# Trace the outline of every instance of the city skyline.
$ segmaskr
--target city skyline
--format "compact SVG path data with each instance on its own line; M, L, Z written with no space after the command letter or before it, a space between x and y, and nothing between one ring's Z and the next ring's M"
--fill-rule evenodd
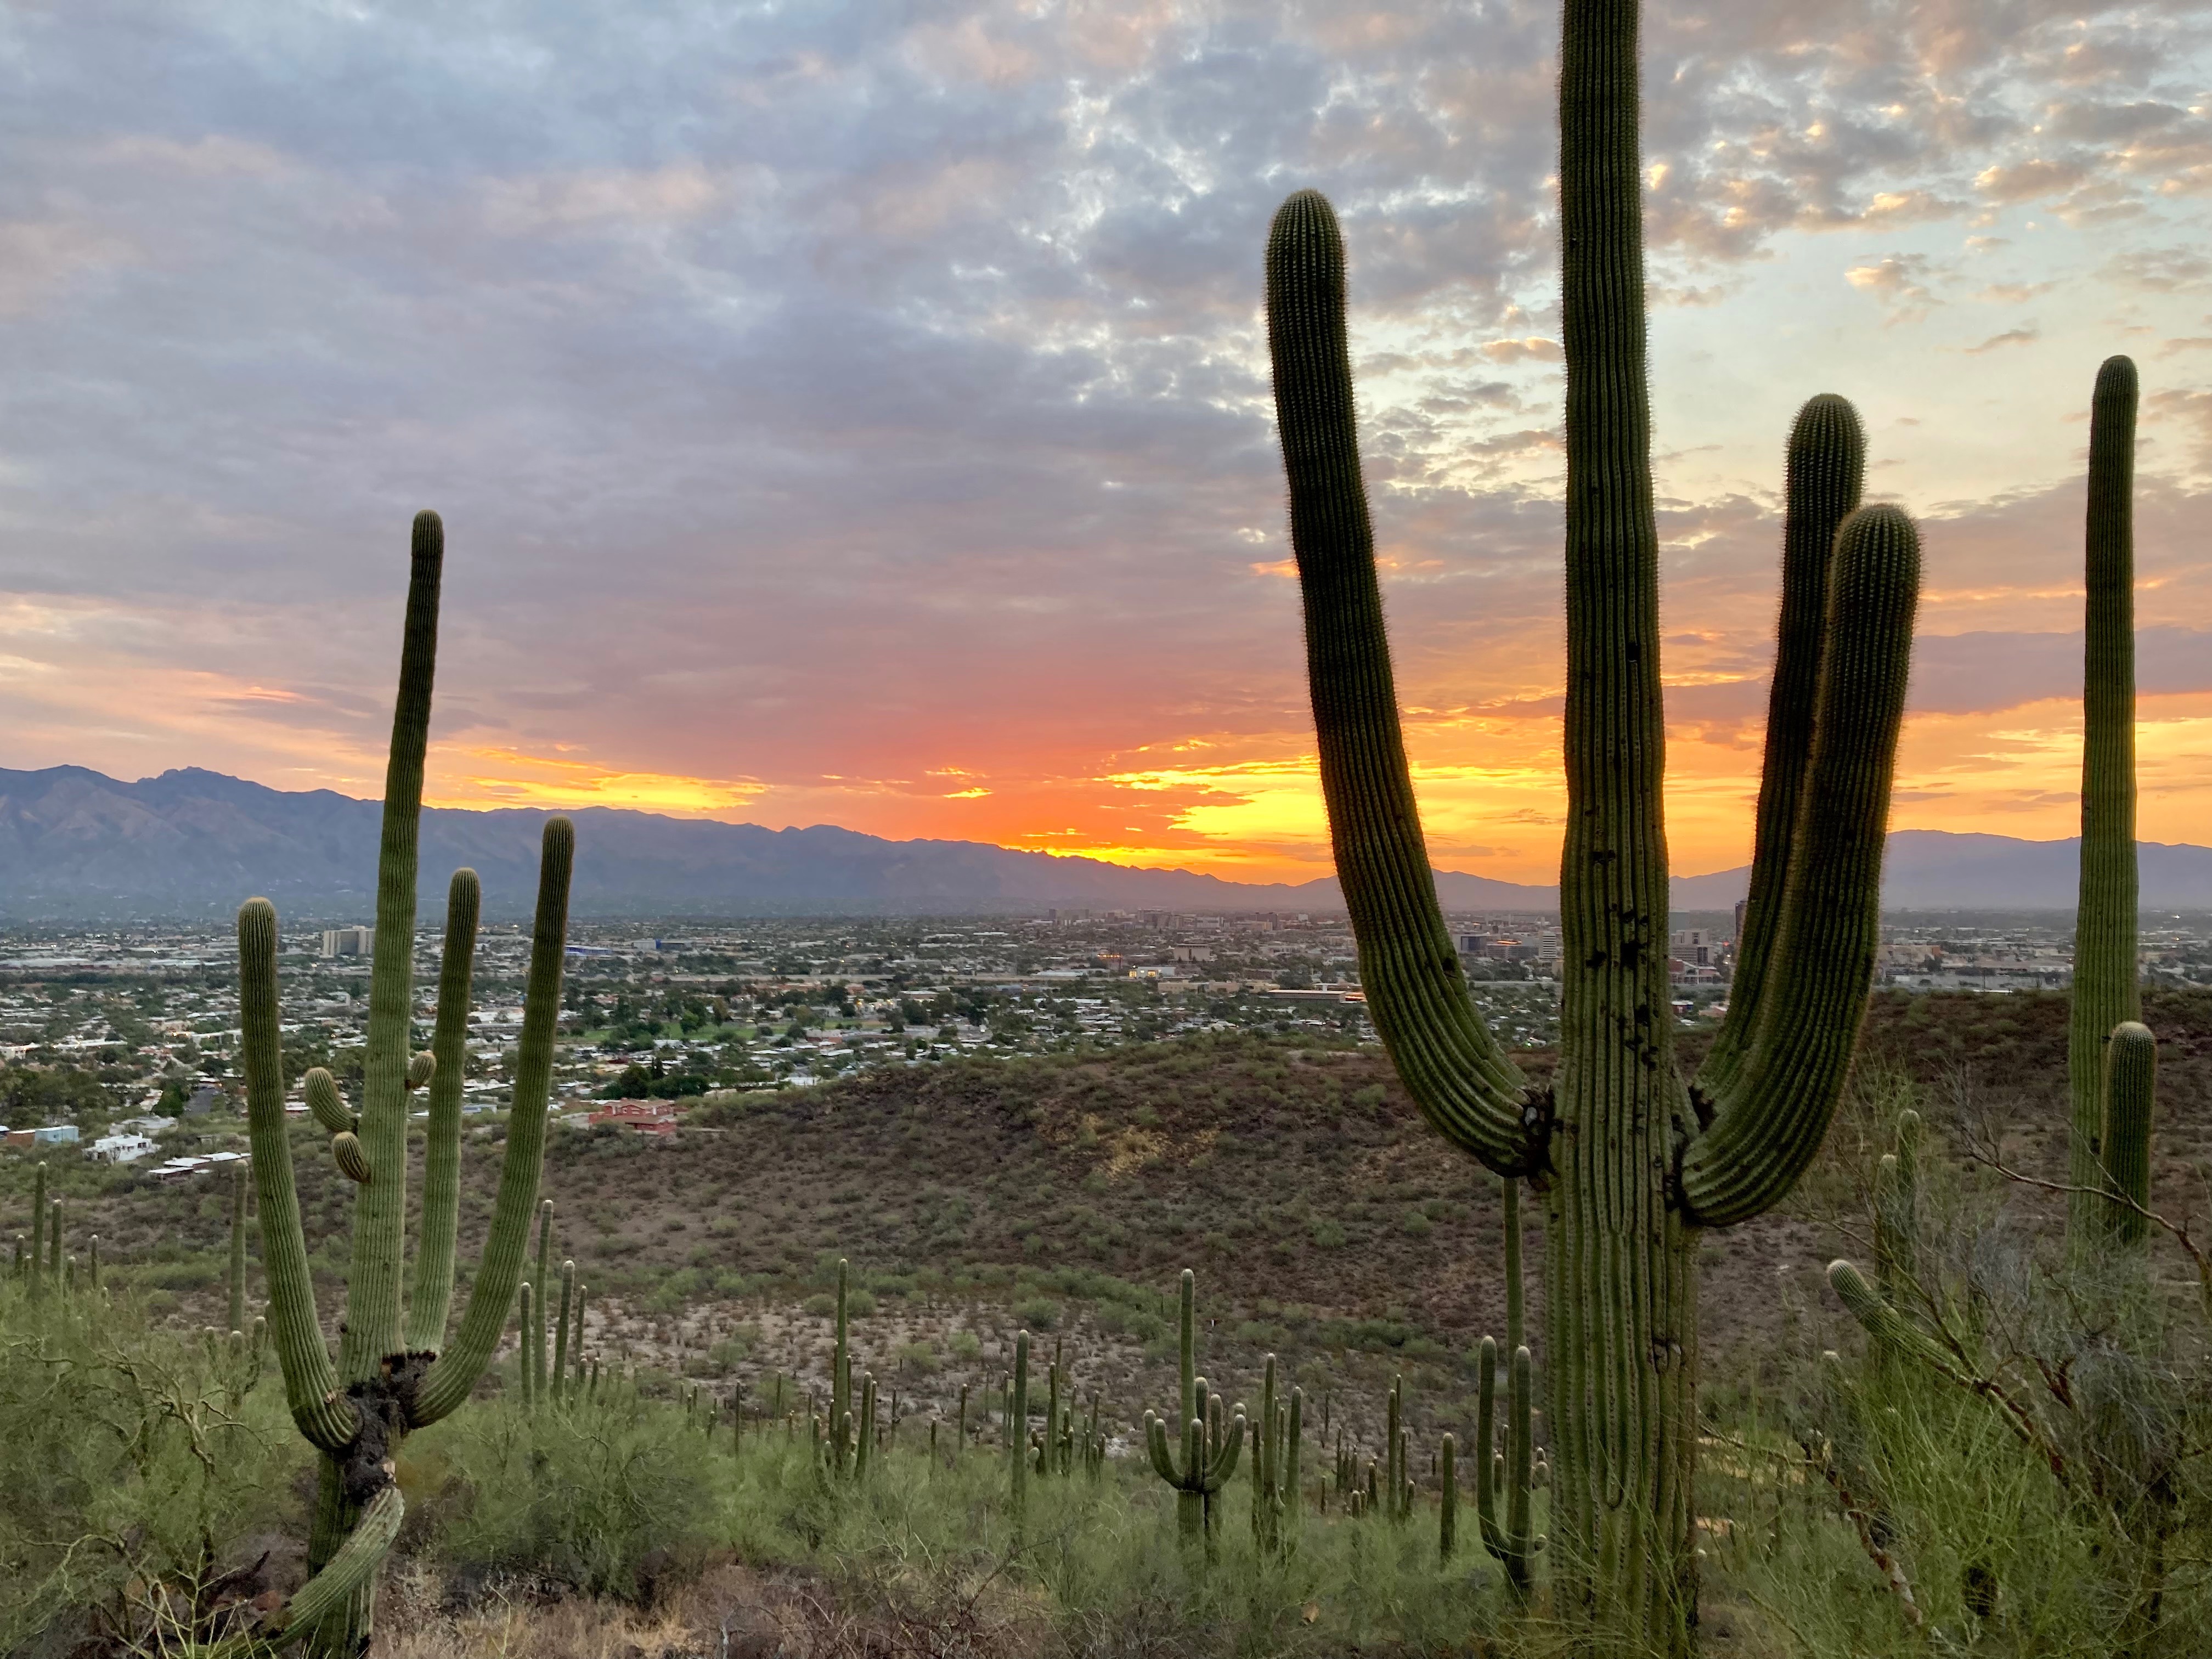
M436 506L449 528L446 641L427 794L433 805L625 805L778 826L821 823L1291 882L1328 873L1257 304L1267 216L1298 185L1329 191L1346 222L1365 454L1408 729L1436 864L1519 883L1557 874L1560 642L1550 8L862 6L809 15L543 11L524 32L487 7L284 15L213 1L15 13L0 24L12 174L0 184L0 327L15 368L0 396L3 765L85 764L126 779L194 764L284 787L379 793L410 513ZM2212 799L2212 263L2202 252L2212 163L2204 18L2191 8L2007 10L1961 0L1898 18L1871 3L1781 16L1747 4L1654 9L1645 39L1647 202L1674 868L1688 875L1746 863L1771 638L1782 434L1804 396L1842 391L1867 417L1872 493L1923 520L1929 575L1893 825L2059 839L2076 831L2082 454L2091 379L2107 353L2136 355L2145 386L2137 499L2141 835L2192 842Z

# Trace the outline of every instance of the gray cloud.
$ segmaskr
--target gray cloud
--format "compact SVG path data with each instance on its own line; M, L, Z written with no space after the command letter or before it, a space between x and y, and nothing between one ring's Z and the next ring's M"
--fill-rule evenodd
M1255 304L1267 217L1294 185L1330 190L1351 235L1363 349L1446 370L1425 396L1379 404L1364 434L1387 538L1413 575L1480 601L1475 621L1425 615L1403 648L1419 664L1555 610L1557 508L1534 479L1556 469L1551 5L1024 7L990 1L760 9L368 3L340 15L215 0L85 0L13 9L0 25L0 332L11 368L0 393L7 592L132 611L180 662L349 693L253 706L258 720L373 731L407 513L440 505L454 540L447 709L489 741L625 744L640 763L726 776L817 767L834 726L842 766L906 767L921 732L1075 755L1194 715L1259 730L1300 724L1293 594L1249 568L1285 551ZM2133 203L2191 188L2207 139L2173 78L2203 38L2200 13L2172 5L2078 17L2053 0L1807 10L1730 1L1653 12L1646 65L1655 288L1692 304L1790 230L1850 230L1856 244L2003 199L2072 199L2096 184ZM1902 309L1934 304L1948 273L1918 253L1869 254L1873 289ZM1670 574L1719 583L1765 507L1698 508L1729 532ZM2140 287L2201 281L2201 258L2181 246L2122 256Z

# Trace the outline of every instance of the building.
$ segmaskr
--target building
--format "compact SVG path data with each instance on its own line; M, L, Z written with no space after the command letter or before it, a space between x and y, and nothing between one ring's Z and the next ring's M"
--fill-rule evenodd
M121 1133L105 1136L94 1140L88 1149L88 1155L96 1161L120 1164L134 1162L155 1151L155 1144L152 1139L143 1134Z
M1672 956L1682 963L1693 967L1717 966L1719 945L1717 936L1711 930L1701 928L1675 931L1671 937Z
M323 931L320 940L320 955L325 958L372 955L375 929L372 927L356 927Z
M74 1124L59 1124L5 1131L5 1144L11 1147L27 1148L45 1146L74 1144L80 1139L78 1128Z
M605 1123L647 1133L672 1134L679 1124L683 1103L672 1101L647 1099L614 1101L589 1115L586 1121L592 1127Z

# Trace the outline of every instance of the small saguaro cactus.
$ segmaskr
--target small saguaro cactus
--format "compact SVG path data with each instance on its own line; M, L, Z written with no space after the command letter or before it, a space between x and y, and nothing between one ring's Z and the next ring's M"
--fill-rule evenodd
M1266 1355L1258 1419L1251 1425L1253 1444L1253 1529L1255 1540L1264 1552L1279 1551L1297 1519L1304 1409L1302 1390L1293 1386L1285 1403L1277 1398L1277 1356Z
M533 1312L534 1294L532 1283L525 1279L518 1285L518 1310L519 1340L517 1357L517 1368L520 1396L526 1407L534 1407L537 1403L534 1373L531 1359L533 1332L535 1328Z
M1911 1294L1917 1277L1918 1196L1918 1164L1922 1124L1918 1112L1907 1109L1898 1114L1893 1152L1883 1154L1878 1162L1875 1186L1875 1244L1877 1279L1884 1295L1894 1301Z
M877 1437L878 1391L876 1381L872 1371L864 1371L856 1413L854 1421L852 1473L855 1480L865 1480L872 1464Z
M34 1300L45 1293L46 1243L48 1213L47 1188L48 1178L46 1163L40 1161L35 1165L33 1173L33 1222L27 1279L29 1293Z
M843 1425L852 1407L851 1369L848 1306L849 1268L848 1261L841 1259L837 1265L830 1420L836 1448L835 1459L839 1473L844 1470L845 1448Z
M1186 1540L1204 1539L1210 1552L1219 1525L1213 1501L1236 1470L1246 1432L1246 1420L1240 1407L1231 1429L1224 1432L1219 1401L1212 1395L1205 1378L1195 1373L1194 1274L1188 1268L1182 1273L1179 1322L1180 1424L1182 1455L1180 1468L1170 1448L1167 1423L1147 1410L1143 1419L1146 1441L1153 1468L1164 1481L1178 1491L1178 1528Z
M2154 1088L2154 1045L2142 1018L2138 966L2139 893L2136 840L2136 713L2132 494L2139 380L2132 360L2116 355L2100 367L2092 399L2085 534L2085 626L2080 868L2068 1058L2071 1111L2068 1237L2069 1255L2078 1265L2096 1260L2108 1245L2133 1246L2146 1237L2149 1127Z
M575 1289L576 1265L573 1260L564 1260L562 1265L562 1286L550 1380L550 1402L558 1407L562 1401L567 1390L567 1375L569 1354L571 1305Z
M1393 1521L1404 1522L1411 1517L1413 1486L1410 1467L1410 1429L1405 1419L1404 1382L1402 1374L1394 1374L1386 1404L1386 1444L1383 1492L1384 1513Z
M1446 1431L1440 1440L1440 1459L1439 1561L1448 1565L1455 1553L1457 1511L1456 1437Z
M1437 900L1402 733L1359 455L1346 323L1345 246L1334 210L1316 191L1294 193L1276 214L1266 254L1267 318L1324 796L1368 1010L1401 1077L1431 1127L1499 1176L1534 1177L1546 1203L1547 1380L1559 1613L1673 1656L1688 1652L1697 1617L1693 1516L1698 1251L1701 1231L1750 1219L1783 1198L1816 1154L1839 1097L1872 983L1888 800L1918 584L1917 532L1895 507L1858 507L1864 436L1847 402L1818 397L1802 410L1789 442L1781 639L1772 684L1747 927L1726 1026L1694 1081L1674 1063L1669 988L1660 621L1643 275L1636 0L1565 0L1559 83L1565 413L1565 832L1561 860L1561 1062L1552 1084L1534 1085L1513 1063L1474 1007Z
M1024 1328L1017 1333L1013 1368L1008 1394L1006 1447L1010 1462L1010 1507L1018 1527L1024 1518L1029 1468L1029 1367L1031 1337Z
M554 1209L553 1200L547 1199L540 1201L533 1285L534 1290L528 1362L531 1367L532 1396L541 1405L550 1403L546 1351L553 1280L550 1273L550 1249Z
M307 1557L313 1577L263 1626L262 1637L305 1635L320 1659L356 1659L371 1640L376 1573L403 1516L393 1461L407 1433L447 1416L466 1400L499 1343L522 1275L529 1218L537 1203L562 980L574 835L567 819L550 818L544 828L525 1010L501 1173L484 1248L457 1332L446 1340L454 1267L445 1241L457 1230L458 1183L427 1181L411 1312L404 1293L410 1091L433 1079L435 1053L410 1055L418 830L435 652L443 535L435 514L416 517L399 685L384 797L364 1089L358 1119L310 1075L307 1100L355 1186L352 1250L339 1353L334 1365L321 1329L290 1159L281 1050L276 912L265 899L250 899L238 914L241 1049L270 1331L295 1425L320 1455L320 1491ZM458 1111L433 1114L428 1169L458 1161ZM473 935L453 919L475 878L455 878L446 948L472 950ZM441 1004L441 1033L466 1030L466 1007Z
M234 1170L232 1188L228 1285L228 1331L242 1333L246 1328L245 1309L246 1170Z
M1083 1462L1085 1473L1095 1480L1103 1477L1106 1462L1106 1437L1100 1426L1101 1395L1094 1389L1090 1413L1083 1440Z
M1531 1561L1537 1547L1531 1532L1533 1461L1531 1355L1525 1345L1514 1349L1509 1381L1504 1453L1497 1448L1496 1378L1499 1365L1496 1342L1486 1335L1480 1345L1478 1422L1474 1451L1477 1511L1483 1547L1502 1565L1510 1588L1516 1597L1525 1597L1532 1585Z

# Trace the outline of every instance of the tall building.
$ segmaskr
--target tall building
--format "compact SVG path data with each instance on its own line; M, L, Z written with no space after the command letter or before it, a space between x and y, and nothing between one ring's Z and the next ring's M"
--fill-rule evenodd
M373 927L356 927L324 931L321 935L321 956L325 958L365 956L372 953L375 930Z

